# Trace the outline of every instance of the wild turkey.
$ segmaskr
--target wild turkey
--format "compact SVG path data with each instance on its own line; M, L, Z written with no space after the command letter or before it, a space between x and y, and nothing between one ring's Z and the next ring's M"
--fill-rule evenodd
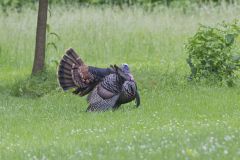
M116 109L122 104L130 102L136 98L136 105L139 106L140 104L140 98L138 93L137 86L127 64L124 64L120 67L111 65L110 68L99 68L91 66L86 65L73 49L70 48L63 57L60 62L58 69L58 79L59 83L63 90L67 90L71 88L76 89L72 92L81 96L88 95L86 94L90 93L87 98L89 105L86 111L105 111L109 109Z

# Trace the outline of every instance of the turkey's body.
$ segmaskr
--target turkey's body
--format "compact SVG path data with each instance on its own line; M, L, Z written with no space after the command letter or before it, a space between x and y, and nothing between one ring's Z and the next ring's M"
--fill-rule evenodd
M89 106L86 111L105 111L109 109L118 108L122 104L130 102L135 99L138 107L140 103L140 98L137 91L137 87L132 75L130 73L129 68L125 65L122 70L116 66L111 68L100 68L89 66L87 66L75 52L73 49L69 49L64 56L60 63L58 71L58 78L60 86L65 90L72 88L76 89L73 93L78 95L83 96L89 93L87 100L88 100Z
M122 91L119 98L117 103L120 104L122 104L130 102L135 99L136 95L136 93L137 87L135 82L131 81L126 81L123 83L122 90Z
M88 111L105 111L105 110L114 108L114 109L118 108L121 104L127 103L135 99L136 93L136 84L132 81L126 81L116 74L110 74L104 78L102 82L99 83L88 97L89 106L87 110Z

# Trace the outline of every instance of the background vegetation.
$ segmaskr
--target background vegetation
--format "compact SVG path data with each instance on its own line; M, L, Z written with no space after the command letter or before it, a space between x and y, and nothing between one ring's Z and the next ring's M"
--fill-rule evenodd
M48 19L49 26L48 43L54 42L56 46L48 45L46 56L47 70L39 78L29 80L33 61L37 12L35 7L23 6L20 11L11 7L1 11L0 16L0 136L0 159L122 159L227 159L239 159L240 153L240 134L239 81L235 87L230 88L223 85L209 85L205 83L188 82L187 79L191 71L186 61L188 54L184 48L189 38L196 34L200 24L208 26L215 26L223 21L231 22L235 19L239 19L239 5L222 2L218 5L208 4L194 5L188 8L182 7L168 7L160 5L148 10L143 6L135 6L119 8L118 6L100 6L52 5ZM142 104L137 110L132 102L123 106L115 112L95 113L85 113L87 106L85 99L61 91L57 85L56 76L56 67L65 50L72 46L88 64L101 67L105 67L111 64L128 63L138 84L142 100ZM59 37L50 34L51 31L57 33ZM239 38L235 42L239 44Z
M152 6L157 5L163 5L170 6L181 5L183 6L191 4L197 4L199 5L212 3L217 4L221 4L222 2L231 3L237 3L240 1L238 0L49 0L49 3L52 4L76 4L90 4L101 5L105 4L118 5L148 5ZM37 0L2 0L0 3L1 6L6 7L18 7L18 8L23 6L25 5L34 4L39 1Z
M204 78L216 83L216 81L223 82L221 81L226 81L229 86L233 86L235 79L238 79L240 52L239 46L238 37L240 33L240 24L236 21L231 23L227 23L223 22L224 23L219 24L215 27L212 27L201 25L198 30L196 34L191 38L189 40L186 46L186 50L189 55L187 61L191 69L190 79L201 80Z

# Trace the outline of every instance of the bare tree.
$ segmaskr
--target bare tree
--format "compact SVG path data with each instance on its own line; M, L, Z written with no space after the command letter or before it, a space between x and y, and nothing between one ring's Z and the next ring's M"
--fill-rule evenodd
M39 0L38 18L37 23L36 39L35 52L34 62L33 64L32 75L33 75L39 72L43 71L44 67L45 55L46 35L47 18L48 6L48 0Z

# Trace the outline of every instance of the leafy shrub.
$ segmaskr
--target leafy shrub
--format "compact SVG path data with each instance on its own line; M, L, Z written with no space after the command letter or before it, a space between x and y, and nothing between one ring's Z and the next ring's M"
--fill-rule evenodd
M240 28L239 24L236 20L235 22L227 24L227 23L218 24L216 27L212 27L201 25L198 30L196 34L191 38L189 40L186 46L186 50L188 54L187 62L191 68L191 72L190 79L198 79L196 80L205 79L213 79L221 82L226 81L228 85L232 85L234 82L234 80L237 76L237 70L239 69L240 61L240 50L238 45L237 47L237 38L240 33Z
M23 96L26 97L40 97L51 92L55 90L56 91L59 87L58 88L56 73L53 72L55 71L46 71L46 70L33 76L31 76L26 79L21 79L19 80L12 86L11 91L11 95L19 97Z

